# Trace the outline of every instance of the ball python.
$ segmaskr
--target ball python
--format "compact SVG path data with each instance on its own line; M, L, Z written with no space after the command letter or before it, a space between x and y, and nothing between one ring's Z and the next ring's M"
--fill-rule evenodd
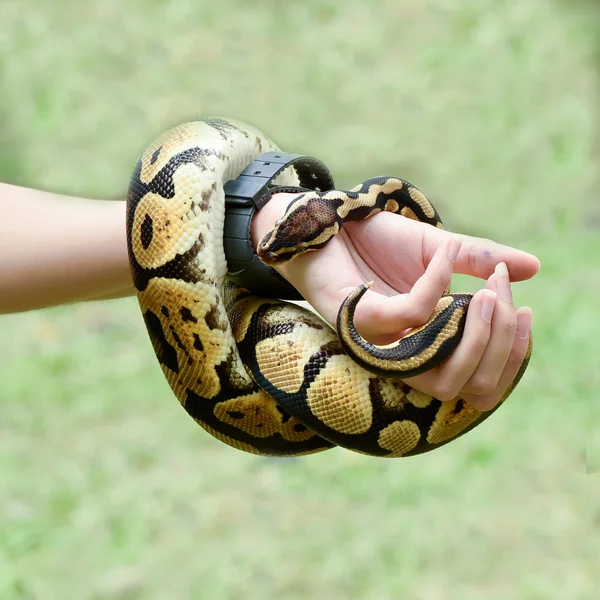
M369 285L359 286L341 305L335 329L312 311L290 302L257 296L229 281L223 247L224 185L262 153L278 149L275 143L254 127L231 119L205 118L172 128L149 145L139 159L130 180L127 198L127 241L131 272L143 318L155 353L170 388L191 417L217 439L239 450L266 456L300 456L339 446L368 456L399 457L424 453L456 439L486 419L494 411L480 412L459 397L442 402L411 387L404 379L440 364L460 342L471 295L445 293L428 322L390 346L377 347L360 337L353 324L354 309ZM262 261L274 265L325 246L347 221L367 218L383 210L443 228L441 220L433 205L416 187L396 177L378 177L366 181L351 190L309 191L296 198L283 217L259 245L258 252ZM276 177L276 185L298 185L298 178L292 166ZM525 371L531 352L531 340L527 357L502 401L509 396Z

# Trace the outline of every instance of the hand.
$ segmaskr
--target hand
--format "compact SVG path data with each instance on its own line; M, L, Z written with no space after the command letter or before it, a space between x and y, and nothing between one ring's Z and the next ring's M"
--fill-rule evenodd
M407 330L424 324L447 287L453 272L466 274L487 280L485 287L474 295L469 308L463 339L449 359L429 372L407 379L412 387L443 400L449 400L459 395L480 410L490 410L498 403L516 375L527 350L532 318L531 309L524 307L515 310L509 280L519 281L531 278L539 271L539 259L527 253L483 239L453 234L391 213L381 213L363 221L350 223L322 250L304 254L277 269L329 323L334 324L341 303L352 290L362 283L373 281L372 287L359 303L355 316L357 329L365 339L377 344L388 344L400 338ZM295 195L278 193L254 218L252 226L252 242L256 246L282 215Z

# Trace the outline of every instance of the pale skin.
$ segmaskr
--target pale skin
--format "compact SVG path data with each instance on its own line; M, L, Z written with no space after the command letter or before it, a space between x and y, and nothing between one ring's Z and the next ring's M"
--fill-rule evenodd
M381 213L365 221L347 224L325 249L303 255L278 269L328 322L334 323L341 302L352 289L364 282L373 281L373 286L357 306L356 321L358 330L369 341L383 345L399 338L406 329L421 325L427 320L448 284L452 273L462 273L485 280L485 287L476 293L470 305L463 339L451 357L437 369L409 379L411 386L446 401L460 394L476 408L487 411L497 404L518 371L526 352L531 329L532 313L529 307L514 308L510 282L527 280L539 272L539 260L531 254L484 239L453 234L388 213ZM125 235L125 207L123 201L107 202L68 197L0 183L0 208L4 216L0 223L0 314L20 312L74 302L122 297L134 294L129 269ZM294 195L278 194L253 218L252 241L255 247L282 214Z

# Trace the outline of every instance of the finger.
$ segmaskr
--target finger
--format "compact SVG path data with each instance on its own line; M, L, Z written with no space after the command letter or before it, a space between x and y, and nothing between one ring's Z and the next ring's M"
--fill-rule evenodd
M533 255L524 251L497 243L487 239L461 235L457 235L463 242L455 264L455 272L475 276L479 278L486 279L493 273L497 264L504 262L507 266L512 281L521 281L533 277L540 269L539 259ZM448 235L456 235L446 231L429 226L423 226L425 257L433 255L437 247L444 242Z
M477 368L464 386L462 392L475 395L487 395L493 392L496 388L512 349L514 341L517 322L516 312L513 305L511 288L507 269L505 263L501 263L496 267L495 278L495 283L497 291L495 307L491 327L491 335L484 354Z
M367 293L358 305L354 319L357 329L361 336L373 343L386 344L397 340L406 329L420 326L427 322L450 282L456 256L460 249L460 241L456 238L449 238L435 254L423 274L408 293L389 296L371 292Z
M528 350L532 324L532 310L528 307L522 307L517 310L517 330L511 352L496 388L493 392L485 395L481 395L461 394L461 396L475 408L481 411L487 411L493 409L510 391Z
M491 332L491 323L496 301L496 293L485 288L474 295L469 306L464 332L460 343L450 357L439 368L406 380L414 387L443 401L450 400L458 396L466 383L476 370L486 350Z

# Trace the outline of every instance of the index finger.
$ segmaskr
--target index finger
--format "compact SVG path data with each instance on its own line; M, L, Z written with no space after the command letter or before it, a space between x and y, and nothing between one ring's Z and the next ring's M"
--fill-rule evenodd
M532 277L540 270L540 261L536 256L516 248L500 244L488 239L456 234L440 229L429 226L423 225L425 259L430 260L439 246L446 242L449 237L457 237L463 242L455 263L454 272L477 277L483 279L488 279L494 272L496 266L503 261L507 266L511 281L522 281Z

